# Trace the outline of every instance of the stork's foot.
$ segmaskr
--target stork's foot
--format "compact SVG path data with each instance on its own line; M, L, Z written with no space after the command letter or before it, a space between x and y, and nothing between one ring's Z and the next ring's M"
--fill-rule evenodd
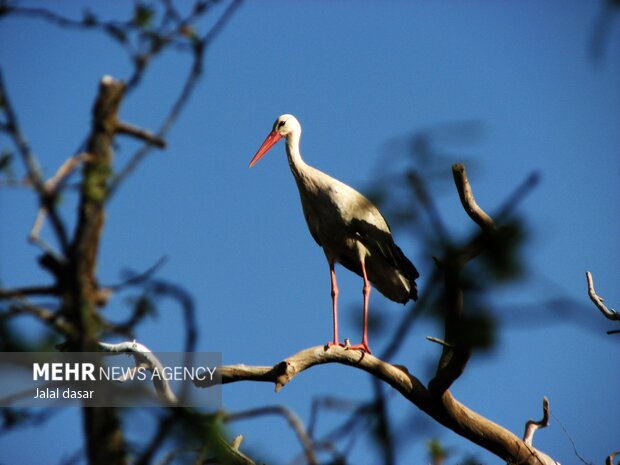
M373 354L372 353L367 342L366 341L362 341L362 343L355 345L346 347L347 350L359 350L366 353L371 354Z
M334 346L346 348L345 344L341 343L336 340L337 341L329 342L325 345L325 348L326 350Z

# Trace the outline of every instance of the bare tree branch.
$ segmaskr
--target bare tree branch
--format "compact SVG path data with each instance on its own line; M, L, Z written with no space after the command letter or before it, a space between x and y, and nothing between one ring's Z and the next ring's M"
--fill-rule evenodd
M17 148L27 172L28 179L38 192L43 192L44 189L42 176L40 167L29 145L21 131L18 121L17 116L5 86L2 71L0 68L0 102L7 119L6 123L2 127L3 131L7 133L13 140Z
M242 3L242 0L233 0L228 6L224 12L207 33L201 38L194 41L192 50L193 54L193 62L191 70L186 78L179 95L158 131L156 132L155 137L162 138L166 135L178 117L182 109L190 97L198 81L202 74L204 65L204 54L207 48L219 33L232 15ZM109 197L113 196L119 186L137 167L140 163L150 152L152 147L151 144L147 144L134 154L123 168L113 179L109 189ZM203 11L194 10L193 14L197 14ZM127 85L132 85L134 81L132 78Z
M124 134L132 136L136 138L144 141L150 145L154 145L160 148L166 148L166 143L164 139L154 134L149 131L129 124L124 122L118 122L116 130L120 134Z
M605 465L614 465L614 460L617 455L620 455L620 451L617 451L612 453L606 458ZM620 461L619 462L620 464Z
M204 463L212 463L217 464L221 463L221 459L224 459L228 463L232 465L256 465L256 462L239 450L244 437L241 435L236 436L230 444L220 435L215 435L216 443L221 449L219 455L223 455L223 457L216 457L213 462L195 462L196 465Z
M439 398L430 393L428 389L414 376L409 373L406 367L388 363L369 354L334 346L327 349L325 346L315 346L301 351L272 366L258 366L236 365L223 366L218 369L223 384L244 381L258 381L275 383L276 393L296 376L316 365L335 363L347 365L365 371L390 385L404 397L437 421L455 432L490 451L505 460L528 465L550 465L555 463L551 458L542 452L526 444L514 434L466 407L455 399L447 389ZM195 385L199 387L207 387L213 383L208 380L194 380Z
M152 373L157 372L161 374L164 372L164 367L154 353L147 347L135 341L124 342L113 344L102 342L98 343L101 351L112 355L125 354L130 354L134 359L136 364L135 368L144 368ZM151 378L159 399L172 406L178 403L177 397L172 390L165 376L155 376ZM126 379L119 379L123 383Z
M8 311L3 316L8 318L19 315L29 315L34 317L44 324L58 333L68 338L74 336L75 329L72 324L62 317L59 313L43 307L35 305L22 298L16 298L14 303L10 306Z
M5 85L1 68L0 71L0 105L6 117L6 123L0 125L0 129L8 134L12 139L18 150L26 170L28 183L34 187L38 195L40 210L35 221L30 237L32 242L40 246L46 252L57 255L47 243L39 238L38 233L42 226L43 221L48 212L57 238L65 255L68 248L68 240L66 230L62 221L55 208L55 195L51 195L46 189L41 170L37 160L21 130L15 110L14 110Z
M495 229L495 223L491 217L478 206L473 195L467 176L466 170L463 164L458 163L453 165L452 168L454 178L461 202L465 210L472 220L478 224L484 231L491 231Z
M441 356L437 366L435 377L429 382L429 391L436 396L441 396L463 372L471 354L471 348L469 344L463 342L461 337L464 308L463 287L461 281L461 272L466 263L484 250L485 243L483 235L492 233L495 229L495 223L476 203L466 172L465 166L459 163L452 166L453 177L462 205L472 220L482 228L482 234L475 237L466 245L445 257L441 262L441 267L444 273L445 291L444 303L445 307L444 343Z
M4 289L0 288L0 299L7 299L32 295L58 295L59 291L58 287L54 286L32 286L28 287L19 288L11 289Z
M533 442L533 438L534 434L538 429L547 427L549 423L549 402L546 396L543 400L543 417L540 421L529 420L526 424L523 439L526 445L531 446Z
M93 161L92 155L86 152L82 152L70 157L62 164L54 175L44 183L45 190L50 194L57 194L64 180L83 162L88 162Z
M588 295L592 301L605 317L611 320L620 321L620 313L608 308L604 303L604 299L596 294L593 281L592 274L588 271L586 275L588 290Z
M317 465L318 463L314 452L312 440L309 436L303 423L295 413L284 406L276 405L262 407L235 413L227 413L223 412L218 414L219 418L226 422L230 422L252 418L265 415L278 415L283 417L288 423L294 431L298 438L304 450L307 461L310 465Z
M448 347L453 349L454 347L454 345L446 342L443 340L436 337L431 336L427 336L426 338L428 341L436 343L440 345Z

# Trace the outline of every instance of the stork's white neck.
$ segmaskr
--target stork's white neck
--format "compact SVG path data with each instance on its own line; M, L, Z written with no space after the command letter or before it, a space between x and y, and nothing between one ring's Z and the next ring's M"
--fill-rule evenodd
M307 165L302 159L299 146L300 146L300 141L301 131L294 131L287 135L286 140L286 150L289 163L292 172L295 177L299 178L307 166Z

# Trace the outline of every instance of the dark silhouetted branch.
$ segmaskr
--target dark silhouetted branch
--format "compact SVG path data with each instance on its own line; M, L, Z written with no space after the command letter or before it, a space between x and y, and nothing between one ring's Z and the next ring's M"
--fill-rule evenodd
M6 299L37 295L40 296L58 295L59 291L58 287L54 286L30 286L32 287L27 287L11 289L4 289L0 288L0 299Z
M454 345L448 343L438 338L430 336L427 336L426 339L430 341L438 344L444 346L451 348L454 348Z
M617 451L612 453L606 458L605 465L614 465L614 460L616 456L620 455L620 451ZM620 461L618 462L619 464L620 462Z
M127 123L122 122L118 122L116 130L120 134L129 135L145 142L150 145L154 145L160 148L166 148L166 143L164 139L144 129L136 127Z
M49 213L53 229L65 255L68 248L68 240L65 227L55 208L56 195L51 195L46 188L41 170L38 162L26 139L21 130L15 110L14 110L5 85L1 69L0 70L0 106L6 118L6 122L0 125L0 129L9 135L16 146L26 170L28 183L33 186L38 195L40 209L31 232L30 238L32 242L38 245L46 252L52 255L58 256L48 244L37 235L41 228L45 216Z
M6 123L1 126L2 130L12 138L17 148L27 172L28 179L38 192L43 192L43 181L41 171L38 163L20 128L15 110L10 99L4 82L2 70L0 69L0 105L6 117Z
M447 256L439 262L444 275L444 281L445 329L443 349L437 368L435 376L429 383L429 390L433 395L440 397L464 371L471 354L471 348L468 343L464 343L461 335L464 310L463 286L461 280L461 272L466 263L483 251L485 246L485 236L494 232L496 227L493 219L482 210L476 202L467 175L465 166L459 163L452 166L453 178L463 207L472 220L481 227L482 233L476 236L468 243L459 249L447 252Z
M491 231L495 229L495 223L491 217L478 206L473 195L467 176L466 170L463 164L458 163L453 165L452 168L453 175L462 205L469 216L475 222L485 231Z
M192 44L192 52L193 60L191 70L187 76L179 94L168 114L165 118L162 124L154 136L161 139L167 134L178 117L191 95L202 74L204 65L204 55L208 47L220 32L236 10L241 4L242 0L233 0L207 33L201 38L196 38ZM152 145L149 143L140 149L132 156L124 167L119 172L112 181L109 191L109 198L113 195L124 180L137 168L141 161L149 155ZM191 18L203 12L204 9L197 8L193 12ZM128 86L133 86L136 79L132 78L129 82ZM180 28L187 25L184 21ZM168 9L169 12L173 10Z
M74 337L75 330L73 326L56 312L51 310L31 303L21 298L17 298L6 313L2 316L8 317L12 317L20 315L29 315L34 317L47 326L65 337Z

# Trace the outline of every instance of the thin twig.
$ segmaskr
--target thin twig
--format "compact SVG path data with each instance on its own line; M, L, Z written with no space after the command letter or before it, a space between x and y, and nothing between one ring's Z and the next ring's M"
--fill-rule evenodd
M232 15L243 2L240 0L233 0L224 12L204 37L194 43L193 50L193 63L190 72L186 78L179 95L159 129L155 134L155 137L162 138L166 135L178 117L182 109L189 99L202 73L203 69L204 54L207 48L228 21ZM108 192L108 199L112 197L120 185L137 167L140 163L151 151L153 145L147 144L135 153L119 173L115 176L110 184Z
M596 294L593 281L592 274L588 271L586 275L588 290L588 294L591 300L606 318L617 321L620 320L620 313L612 309L607 308L607 306L603 303L604 299Z
M452 165L452 171L461 202L465 210L472 220L478 224L484 231L491 231L495 229L495 223L491 217L478 206L473 195L467 176L465 166L460 163Z
M50 195L43 180L43 176L37 160L21 130L16 113L14 110L4 82L1 69L0 70L0 101L8 122L2 125L2 129L13 139L25 167L29 184L33 186L38 194L40 207L30 237L31 242L39 246L46 252L60 259L60 254L56 253L39 235L45 217L49 214L55 233L65 255L68 249L68 242L66 230L63 223L54 206L55 197Z
M38 192L43 192L44 188L41 171L38 163L31 149L21 131L18 121L17 116L7 92L4 82L2 70L0 68L0 102L2 102L2 108L7 118L6 125L3 126L5 130L13 140L19 152L26 169L29 180Z
M529 420L526 424L523 439L526 445L532 446L533 438L534 434L538 429L547 427L549 423L549 402L546 396L543 399L543 417L540 421Z
M57 287L53 286L32 286L28 287L9 289L4 289L0 288L0 299L6 299L13 298L22 297L30 295L57 295L59 291Z
M166 148L166 141L162 138L156 135L149 131L129 124L124 122L118 122L116 128L117 133L128 135L144 141L148 144L158 146L156 147L162 148Z
M314 451L312 441L299 417L291 410L283 406L276 405L262 407L235 413L222 413L218 416L224 421L229 422L247 419L265 415L278 415L283 417L289 424L297 436L304 450L307 462L312 465L318 464Z
M9 307L9 311L5 314L8 317L19 315L29 315L33 316L46 325L63 335L67 337L73 334L75 330L73 325L60 316L59 313L46 308L35 305L23 299L19 298Z
M93 159L92 155L86 152L81 152L74 156L69 157L59 168L53 176L47 180L44 184L45 189L48 194L57 194L63 182L81 163Z
M436 343L445 347L452 348L452 350L455 346L441 339L431 336L426 336L426 339L432 342Z
M571 436L557 416L550 412L550 414L559 425L568 439L571 444L574 453L577 458L585 465L593 465L593 464L580 455L575 442Z

